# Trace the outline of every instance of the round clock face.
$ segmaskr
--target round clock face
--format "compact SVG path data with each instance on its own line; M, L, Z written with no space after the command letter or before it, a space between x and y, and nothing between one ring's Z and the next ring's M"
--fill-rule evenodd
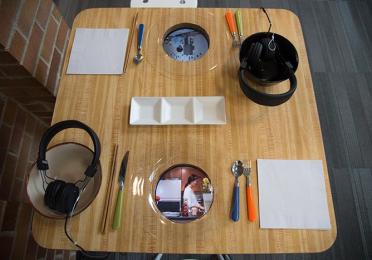
M204 29L196 25L188 24L179 25L170 29L164 38L163 47L166 53L172 58L178 61L187 62L197 60L201 58L208 50L209 46L209 38L207 34Z

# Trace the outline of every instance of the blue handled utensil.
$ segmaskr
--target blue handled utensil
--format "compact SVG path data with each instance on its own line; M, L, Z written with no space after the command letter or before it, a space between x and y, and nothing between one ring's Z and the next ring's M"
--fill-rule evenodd
M232 165L231 170L235 178L233 193L232 200L231 210L231 214L230 216L232 220L236 222L239 220L240 210L240 190L239 179L238 179L242 174L244 169L243 167L243 163L239 160L235 161L234 161Z
M142 47L144 31L144 24L140 24L138 28L138 32L137 49L137 53L135 57L133 59L136 64L139 64L144 58L144 57L142 53Z

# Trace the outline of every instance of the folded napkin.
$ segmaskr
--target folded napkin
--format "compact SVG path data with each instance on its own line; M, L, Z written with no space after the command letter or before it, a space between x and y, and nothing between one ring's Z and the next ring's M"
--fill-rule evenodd
M67 70L67 74L122 74L128 38L129 29L101 29L77 28L76 30L73 44Z
M323 173L322 161L318 160L265 160L257 159L258 175L259 201L260 227L264 228L291 229L319 229L323 230L330 229L331 227L327 203L327 197Z

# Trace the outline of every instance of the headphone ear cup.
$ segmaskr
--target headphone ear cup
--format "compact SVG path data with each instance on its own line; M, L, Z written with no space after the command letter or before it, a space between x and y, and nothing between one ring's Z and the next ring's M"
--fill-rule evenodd
M248 68L250 67L253 69L257 68L258 64L259 64L263 46L262 45L260 42L253 42L250 46L248 50L247 57Z
M60 180L56 180L48 184L44 196L44 202L49 208L53 210L57 210L57 207L56 207L59 195L57 194L59 194L66 183L64 181Z
M65 214L69 214L72 210L78 197L80 192L79 188L72 183L67 183L61 180L55 180L48 185L44 195L44 202L50 209L55 210L61 213Z
M79 196L80 191L79 188L72 183L66 183L63 187L63 188L57 201L57 209L59 212L68 214L72 212L74 206Z

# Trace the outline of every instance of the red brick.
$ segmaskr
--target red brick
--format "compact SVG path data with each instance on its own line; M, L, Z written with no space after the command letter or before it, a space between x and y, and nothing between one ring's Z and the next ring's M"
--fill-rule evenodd
M34 132L36 125L36 124L37 118L36 120L33 116L32 117L30 113L29 115L27 115L25 127L25 133L32 136Z
M47 83L47 87L49 91L55 95L56 95L58 82L57 82L59 67L61 59L61 55L55 50L53 56L51 64L49 71L49 74Z
M35 77L41 84L45 85L46 84L48 69L48 67L40 58L36 69L35 76Z
M33 237L30 233L29 236L27 246L26 253L27 259L32 259L32 260L36 259L37 251L38 246Z
M8 148L10 152L12 152L18 155L20 148L21 142L23 137L26 120L26 114L23 110L19 109L18 110L15 123L13 129L13 135L12 135L10 144Z
M51 95L51 94L46 88L40 87L35 87L23 86L21 87L2 87L1 90L2 93L17 100L20 97L28 97L29 99L34 98L42 97ZM25 101L28 103L30 102Z
M15 98L18 102L23 104L26 103L41 102L49 104L52 107L54 107L55 101L55 97L49 94L49 95L36 98L22 97Z
M0 234L0 246L1 258L4 259L11 259L10 257L13 244L14 239L12 235L6 234Z
M50 125L51 124L53 115L51 114L52 115L45 116L41 116L40 119L41 120L46 124Z
M40 246L38 248L37 255L37 259L45 259L46 254L47 250L44 248Z
M0 200L0 226L2 226L3 221L5 213L7 202L2 200Z
M10 141L11 133L11 128L3 124L2 124L0 128L0 149L3 149L7 150ZM0 165L2 165L1 163Z
M67 35L68 35L69 29L68 25L67 24L63 19L60 24L59 30L56 43L56 47L59 48L60 51L63 51Z
M3 172L2 171L2 176L0 186L0 199L4 200L8 200L10 195L15 176L14 175L16 164L16 157L8 153L6 155Z
M1 119L2 113L5 107L5 101L6 103L5 99L2 99L0 95L0 121L2 118Z
M16 227L16 222L20 206L20 203L15 201L8 201L7 203L3 221L1 229L1 231L14 231Z
M31 146L30 154L30 158L31 160L36 159L39 147L39 144L42 136L47 129L47 127L41 124L38 124L36 127L33 138L33 142Z
M20 63L22 60L23 54L25 49L26 41L24 37L17 31L16 31L13 36L9 50L9 51Z
M13 253L12 259L24 259L27 247L27 239L28 239L31 228L32 210L31 205L26 204L22 204L22 206L18 220L16 231L15 243Z
M57 32L57 24L54 19L49 19L49 22L47 28L46 34L44 40L41 56L48 62L50 61L52 52L53 51L53 47Z
M52 0L42 0L42 2L39 6L39 8L37 14L36 19L39 23L44 30L47 22L51 9L52 4Z
M33 23L33 19L35 15L38 5L39 0L25 0L17 23L18 29L22 32L28 37L30 30L31 27Z
M17 64L13 65L0 65L0 70L5 73L5 76L10 77L31 77L30 73L22 66Z
M21 202L22 200L22 202L27 204L31 204L31 203L28 197L27 192L27 178L26 178L23 183L22 194ZM28 163L27 170L27 174L29 173L33 165L33 163ZM36 159L35 160L36 162Z
M36 24L34 24L31 35L25 55L23 63L24 67L32 74L33 74L35 67L39 50L40 49L40 45L42 38L43 33L39 26Z
M9 99L6 104L5 111L4 115L3 120L6 124L13 125L15 121L17 111L18 107L18 105L13 101Z
M18 159L18 161L16 171L16 177L21 179L23 180L25 175L27 174L27 166L29 157L30 147L31 149L32 140L31 138L25 135L23 137L22 145Z
M51 112L36 112L32 113L39 117L42 118L47 118L51 117L53 113Z
M45 111L49 112L52 110L48 109L50 108L42 105L43 104L37 103L32 103L34 104L26 105L25 104L25 108L31 112L41 112Z
M21 1L19 0L3 0L1 1L0 10L0 29L1 27L0 34L0 41L3 46L7 47L9 36L16 17L16 15L19 5Z
M70 251L65 250L63 253L63 260L69 260L70 258Z
M41 85L36 79L32 78L22 78L20 79L1 79L0 82L0 89L4 88L2 87L20 86L41 86Z
M0 148L0 166L3 166L4 164L5 159L7 151L7 149ZM1 169L0 167L0 173L1 171L2 167Z
M52 14L57 21L58 22L60 22L61 18L62 18L57 6L55 5L53 5L53 7Z
M18 62L9 52L5 51L1 52L0 53L0 63L1 65L8 64L18 64Z
M23 180L16 178L14 181L13 186L10 197L9 196L9 201L12 201L23 202L24 195L23 194L23 188L24 184Z
M53 260L54 258L54 250L48 249L47 251L46 260Z

